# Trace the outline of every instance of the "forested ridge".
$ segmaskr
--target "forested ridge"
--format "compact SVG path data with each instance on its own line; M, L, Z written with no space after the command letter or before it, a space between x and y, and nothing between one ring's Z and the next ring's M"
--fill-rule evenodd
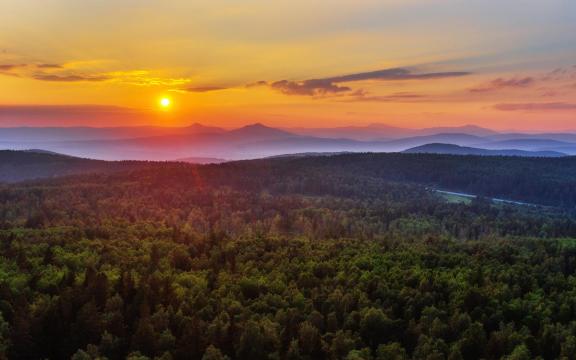
M75 157L39 150L13 151L15 150L0 150L0 182L8 183L35 179L59 177L69 175L95 173L105 173L126 171L130 169L142 169L153 163L138 161L108 161L88 159Z
M570 208L575 167L573 159L478 158L436 155L362 154L249 161L203 166L169 163L118 173L91 174L0 186L0 355L7 358L52 359L365 359L576 359L576 220ZM447 202L426 187L430 185L557 206L548 208L496 205L480 197L469 204ZM495 181L483 182L489 174ZM520 193L517 188L533 190Z

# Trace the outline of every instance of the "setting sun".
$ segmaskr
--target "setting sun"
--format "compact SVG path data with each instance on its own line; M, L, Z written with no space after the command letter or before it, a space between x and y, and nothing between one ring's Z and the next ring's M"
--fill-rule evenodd
M164 97L160 99L160 106L165 109L169 108L171 106L172 102L170 98Z

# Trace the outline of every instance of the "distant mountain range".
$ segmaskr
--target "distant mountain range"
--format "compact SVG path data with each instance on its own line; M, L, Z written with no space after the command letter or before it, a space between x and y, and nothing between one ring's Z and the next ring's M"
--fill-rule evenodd
M517 151L518 156L555 156L576 154L576 133L548 133L536 134L502 133L472 125L456 127L440 127L421 129L408 129L380 124L330 128L274 128L258 123L230 130L195 123L186 127L155 127L151 126L135 127L100 128L79 127L69 128L0 128L0 149L24 150L32 148L79 157L107 160L151 160L168 161L177 160L198 162L248 159L302 153L379 152L399 152L429 144L446 144L482 150L498 150L498 153L483 152L495 155Z
M494 131L473 125L469 125L454 127L436 127L420 129L410 129L391 126L383 124L372 124L364 126L352 126L328 128L286 128L286 130L292 133L301 135L334 138L346 138L356 140L366 141L394 139L409 137L431 135L445 133L462 133L479 136L488 136L498 134Z
M450 144L432 143L404 150L403 153L418 153L439 154L462 155L498 156L510 156L533 157L559 157L568 156L565 154L560 152L550 151L528 151L512 149L494 150L490 150L478 148L466 147Z

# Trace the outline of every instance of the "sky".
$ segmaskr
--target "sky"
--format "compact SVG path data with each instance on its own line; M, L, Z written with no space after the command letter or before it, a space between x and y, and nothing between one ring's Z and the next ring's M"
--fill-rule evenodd
M195 123L231 127L257 122L284 127L324 127L378 123L413 128L472 124L500 130L547 131L576 130L576 1L572 0L167 0L0 0L0 127L25 126L119 126L152 125L179 126ZM162 98L171 99L168 107L159 106Z

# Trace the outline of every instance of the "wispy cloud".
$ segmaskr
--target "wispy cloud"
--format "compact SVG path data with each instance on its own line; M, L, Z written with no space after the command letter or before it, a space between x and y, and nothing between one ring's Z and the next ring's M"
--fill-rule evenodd
M0 74L34 79L42 81L61 82L102 81L107 80L110 78L102 74L87 75L83 73L68 71L65 64L47 63L19 63L17 64L0 64Z
M370 95L366 93L362 92L355 96L346 100L348 102L411 102L420 101L429 98L429 96L423 94L415 93L403 92L395 93L388 95Z
M185 78L161 76L154 72L149 70L132 70L128 71L120 71L104 73L103 75L109 77L109 80L118 83L137 86L156 86L179 87L190 83L190 78Z
M228 89L228 87L220 86L198 86L196 87L189 87L182 89L185 91L189 92L202 93L215 91L224 90Z
M292 81L284 80L278 81L268 84L272 89L279 91L284 94L289 95L319 96L330 94L334 94L351 91L352 89L347 86L341 86L336 83L326 79L312 79L314 80L296 81Z
M7 72L20 68L25 67L28 65L26 64L0 64L0 72Z
M351 87L346 85L340 85L344 83L373 80L378 81L396 81L419 80L428 80L459 77L469 75L469 72L437 72L419 73L409 69L403 68L393 68L380 70L348 74L339 76L315 79L297 81L289 80L283 80L272 82L261 81L247 86L267 86L284 94L289 95L312 96L325 96L345 93L354 91Z
M411 70L404 68L393 68L374 71L351 74L324 79L336 83L360 81L367 80L385 80L389 81L398 80L419 80L438 79L464 76L470 74L470 72L443 72L421 73L415 73Z
M41 69L59 69L63 68L63 65L57 64L38 64L35 66Z
M544 76L543 75L542 80L554 81L571 80L576 80L576 65L573 65L573 66L557 68L554 70L548 73Z
M50 63L22 63L0 64L0 74L51 82L95 82L108 81L125 84L139 86L181 86L189 83L191 79L185 78L180 78L166 77L155 75L152 71L146 70L113 71L107 72L95 71L89 67L84 68L80 65L89 65L93 62L87 61L82 62L71 62L62 64Z
M93 82L109 80L109 77L102 75L61 75L40 73L36 73L31 76L34 79L43 81L64 82L82 82L84 81Z
M555 102L551 103L507 103L493 105L495 109L503 111L524 111L528 112L549 111L555 111L576 110L576 103Z
M62 65L57 64L39 63L11 63L9 64L0 64L0 74L5 75L21 77L27 77L37 71L49 70L56 69L61 69Z
M499 78L495 79L489 82L470 89L468 90L473 93L480 93L487 92L496 91L508 88L526 88L534 84L537 81L532 77L524 77L522 78L509 78L511 79Z

